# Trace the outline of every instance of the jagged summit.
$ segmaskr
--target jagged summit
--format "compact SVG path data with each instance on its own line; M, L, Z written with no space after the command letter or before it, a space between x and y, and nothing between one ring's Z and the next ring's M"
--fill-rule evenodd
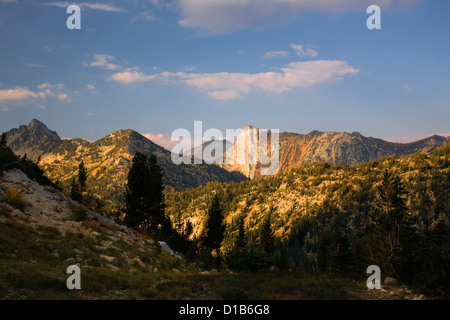
M22 125L16 129L12 129L7 132L8 145L18 154L21 155L27 154L27 157L31 159L36 160L43 154L55 147L61 140L57 133L48 129L46 125L37 119L32 119L28 126Z

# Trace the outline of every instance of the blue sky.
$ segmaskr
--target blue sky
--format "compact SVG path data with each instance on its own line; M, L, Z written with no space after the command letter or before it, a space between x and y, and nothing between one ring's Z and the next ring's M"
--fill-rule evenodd
M345 0L337 1L309 0L138 0L74 2L52 1L0 0L0 131L5 131L38 118L62 137L96 140L115 130L131 128L166 146L174 129L183 128L193 131L194 120L203 120L203 128L236 129L250 124L260 128L302 133L314 130L360 132L364 135L400 141L409 141L434 134L450 134L450 20L450 2L446 0ZM72 3L81 7L81 30L68 30L66 9ZM377 3L381 9L381 30L368 30L366 7Z

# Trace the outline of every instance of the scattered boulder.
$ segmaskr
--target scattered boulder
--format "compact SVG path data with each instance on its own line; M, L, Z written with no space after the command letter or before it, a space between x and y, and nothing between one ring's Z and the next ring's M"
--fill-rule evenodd
M171 255L172 257L175 254L173 250L168 246L166 242L162 241L158 241L158 243L161 247L161 249L165 251Z
M106 264L106 267L114 270L120 270L120 268L114 265L110 264Z
M18 209L14 209L11 214L12 217L23 218L27 217L26 216L23 212Z
M101 258L107 261L109 265L110 264L113 265L117 267L119 266L119 262L117 258L115 257L108 256L104 255L100 255L100 259Z
M67 258L65 261L64 259L64 263L67 263L72 264L76 263L76 262L75 258L71 257Z
M146 265L144 264L140 258L136 257L131 260L135 262L139 265L139 267L142 269L146 269Z

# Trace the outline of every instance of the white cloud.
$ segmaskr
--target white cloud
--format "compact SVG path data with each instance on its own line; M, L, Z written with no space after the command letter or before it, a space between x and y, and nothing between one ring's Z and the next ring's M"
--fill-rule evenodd
M125 71L113 74L109 79L110 80L121 83L146 82L154 79L158 76L156 75L145 75L144 73L136 71L129 71L127 70Z
M212 91L208 93L208 95L215 99L220 100L231 100L236 98L240 98L241 96L237 91L233 90L221 90L217 91Z
M183 83L207 92L212 98L222 100L228 100L238 98L244 94L259 90L271 93L278 94L295 88L304 87L308 87L320 84L334 82L342 79L342 77L356 74L360 71L349 65L347 61L331 60L319 60L315 61L296 62L288 64L283 68L278 68L273 71L253 74L247 73L228 73L230 72L210 73L164 72L157 74L149 75L136 71L126 71L112 74L109 80L121 83L143 82L155 80L167 82Z
M43 83L37 86L39 87L37 88L42 89L55 89L55 88L60 90L64 88L64 84L55 84Z
M48 109L43 105L41 105L40 104L39 109L46 110Z
M299 18L304 14L310 12L316 12L328 14L336 14L348 12L360 12L364 13L368 6L374 4L379 4L382 10L403 9L414 5L423 0L275 0L232 0L222 1L200 0L178 0L178 6L181 13L180 25L186 28L195 29L206 35L212 35L229 33L248 28L259 30L284 24Z
M284 57L288 55L288 53L289 52L281 50L283 51L270 51L265 53L264 58L282 57Z
M312 46L308 46L306 47L302 45L294 44L290 44L291 48L295 51L297 56L303 57L304 56L311 57L315 57L318 55L318 51L315 50L310 47ZM318 47L313 47L316 48Z
M57 99L63 102L70 102L71 100L68 95L64 93L61 93L57 95Z
M121 69L122 68L118 65L112 63L110 62L115 60L114 56L103 54L95 54L94 57L94 61L93 61L86 65L88 65L92 67L99 67L111 70Z
M58 84L42 83L36 87L40 90L35 91L31 90L26 87L22 87L18 86L13 89L8 89L0 90L0 102L13 101L27 100L38 99L45 99L48 97L55 97L59 100L65 102L70 102L71 100L68 94L60 91L64 88L64 84Z
M85 2L81 3L61 2L47 2L43 4L46 6L53 6L57 7L66 8L71 5L78 5L81 9L85 8L94 10L98 10L108 12L116 12L118 13L127 12L126 10L112 5L101 3L89 3Z
M88 90L95 90L95 86L91 84L86 84L87 91Z
M17 3L17 0L1 0L1 2L6 4L11 3Z
M51 93L48 89L41 91L36 92L32 91L25 87L19 87L19 86L13 89L8 89L0 90L0 102L9 101L19 100L23 100L35 98L45 98L46 96L51 94Z

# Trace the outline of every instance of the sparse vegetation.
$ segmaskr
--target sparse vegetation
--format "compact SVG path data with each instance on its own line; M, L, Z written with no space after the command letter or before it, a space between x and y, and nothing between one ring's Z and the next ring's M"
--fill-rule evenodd
M87 215L87 209L81 206L73 206L70 210L70 212L68 216L68 219L74 221L82 221L86 219Z
M15 208L20 210L23 211L25 207L25 204L23 198L23 193L15 189L10 188L5 191L4 201L8 204Z

